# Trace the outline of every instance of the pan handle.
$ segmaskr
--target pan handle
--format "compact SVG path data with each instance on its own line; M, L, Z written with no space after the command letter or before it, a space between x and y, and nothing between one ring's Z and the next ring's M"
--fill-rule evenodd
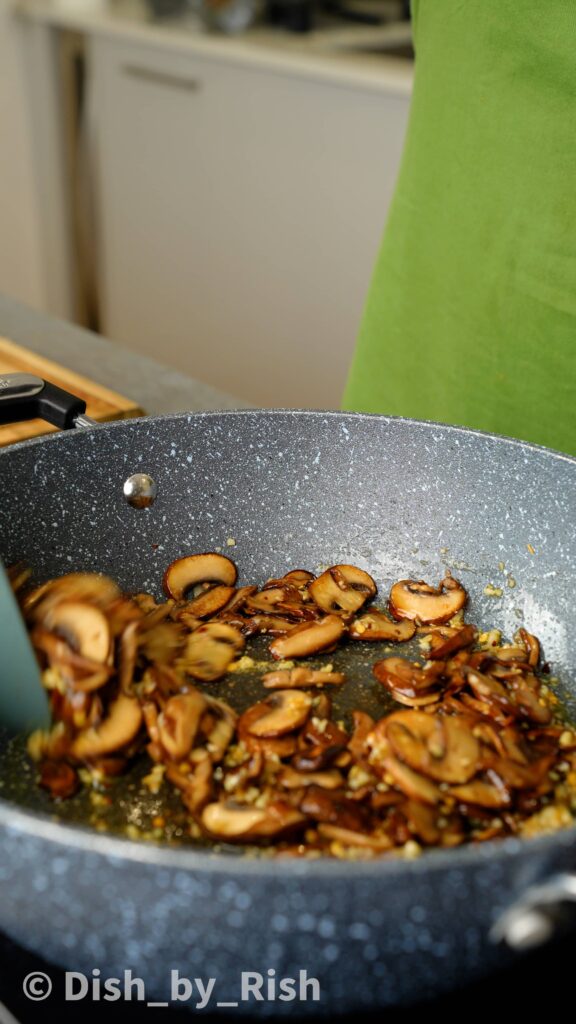
M88 427L93 425L95 421L85 416L86 402L67 392L48 381L29 373L0 374L0 424L18 422L39 417L63 430L79 427Z
M490 932L490 940L495 943L503 942L512 949L519 951L534 949L550 941L561 933L574 926L576 895L576 873L564 872L555 875L543 883L529 887L514 904L507 908L495 922Z

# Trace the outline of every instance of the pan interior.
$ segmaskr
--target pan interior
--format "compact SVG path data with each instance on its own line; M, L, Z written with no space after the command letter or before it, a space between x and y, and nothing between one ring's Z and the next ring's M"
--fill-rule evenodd
M375 576L382 603L395 579L413 577L436 583L449 568L470 593L466 619L482 628L499 628L508 639L521 624L539 637L571 718L576 718L576 657L572 600L576 543L571 526L576 506L576 460L530 446L456 428L353 414L246 412L167 417L116 424L70 436L60 435L0 452L0 482L11 498L0 511L0 553L7 564L23 560L32 567L36 582L73 570L103 571L115 577L126 590L147 590L160 598L163 569L174 559L188 553L219 549L237 562L241 582L259 582L297 567L317 571L336 562L355 563ZM186 817L177 794L165 786L155 798L140 781L150 768L146 757L105 793L87 789L71 800L56 804L35 785L35 772L23 754L23 741L0 736L0 795L10 803L54 817L147 839L187 840ZM314 668L329 663L346 674L346 685L330 690L336 716L346 720L356 706L380 718L392 705L371 674L372 663L387 652L386 645L357 642L313 660ZM268 657L265 640L250 641L247 650L257 665L209 687L239 710L265 695L260 679ZM124 503L122 482L134 472L149 472L158 485L158 497L152 508L137 511ZM403 645L402 653L419 654L418 647ZM166 826L154 825L160 815Z

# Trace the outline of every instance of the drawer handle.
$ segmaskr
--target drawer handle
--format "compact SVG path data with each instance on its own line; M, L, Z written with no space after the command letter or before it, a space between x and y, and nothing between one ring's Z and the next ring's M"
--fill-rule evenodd
M189 91L196 91L200 89L201 85L199 81L195 79L160 71L137 65L124 65L123 70L124 74L136 79L173 88L181 89Z

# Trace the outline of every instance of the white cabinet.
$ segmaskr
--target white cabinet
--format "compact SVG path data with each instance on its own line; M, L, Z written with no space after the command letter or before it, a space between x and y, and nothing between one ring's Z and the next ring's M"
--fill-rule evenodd
M407 118L408 97L280 69L176 52L103 38L92 38L90 50L96 153L96 189L99 231L98 246L103 332L126 346L159 359L259 406L338 407L353 350L361 312L397 171Z

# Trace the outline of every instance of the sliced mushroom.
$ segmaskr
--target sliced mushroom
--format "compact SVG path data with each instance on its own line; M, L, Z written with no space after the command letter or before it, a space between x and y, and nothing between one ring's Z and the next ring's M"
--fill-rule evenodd
M215 720L206 735L206 747L212 761L216 763L222 760L233 737L238 717L235 711L223 701L206 695L206 700L211 713Z
M108 716L98 727L91 727L80 732L71 745L71 752L73 757L81 761L89 761L122 749L134 740L140 728L142 721L142 713L138 700L121 694L110 704Z
M272 694L266 699L247 710L241 717L242 727L256 738L272 738L282 736L300 727L307 719L312 705L312 701L309 695L298 690L279 690Z
M461 584L448 574L436 588L422 581L402 580L394 584L390 592L389 603L391 614L397 619L417 620L421 623L441 624L449 621L464 605L467 599L467 594Z
M245 643L243 636L238 630L231 626L220 622L211 622L201 626L189 636L182 658L182 665L186 672L198 679L208 682L221 678L227 671L230 664L243 648Z
M511 794L499 777L494 772L490 779L476 779L466 784L450 787L450 795L461 802L491 809L496 809L509 806L511 802Z
M207 706L206 701L200 691L194 689L189 692L172 696L167 702L157 721L158 738L168 757L176 762L185 759L190 752L198 730L200 719Z
M41 787L49 791L50 795L56 799L65 799L73 795L77 791L79 784L77 772L69 765L62 761L45 760L41 763L39 783Z
M215 615L230 604L235 592L235 587L222 584L217 584L186 603L185 608L181 610L180 615L184 614L187 618L191 617L193 618L204 619Z
M49 607L62 601L85 601L95 605L99 608L105 608L120 596L120 590L117 584L107 576L95 573L70 573L47 582L38 587L24 598L22 606L25 614L30 614L35 621L41 619Z
M347 746L357 760L367 755L366 742L368 736L374 728L375 723L373 718L365 712L358 710L354 710L352 714L354 726L354 730L351 738Z
M277 615L259 614L253 615L242 624L242 630L245 636L249 636L257 634L275 637L285 636L289 633L294 630L295 626L294 622L288 618Z
M342 844L342 845L363 848L371 850L375 852L384 852L390 850L393 846L392 840L384 834L375 835L354 831L354 830L327 823L320 823L318 826L318 831L323 837Z
M538 639L523 628L520 628L517 635L522 642L528 654L528 664L532 667L537 667L540 657L540 645Z
M347 617L358 611L369 599L373 598L377 591L376 584L369 574L354 565L340 564L331 567L314 580L308 584L308 592L317 606L326 613L343 615Z
M31 632L31 639L35 649L45 654L51 666L57 670L66 685L77 691L81 691L87 693L100 688L110 679L113 673L113 668L87 658L71 649L65 640L54 633L38 627Z
M333 790L342 788L344 784L344 779L340 771L336 769L314 772L301 772L289 766L285 766L280 772L277 777L278 784L284 788L289 790L314 785L327 789Z
M398 702L414 707L422 706L436 702L439 698L440 692L441 677L444 669L444 664L439 662L433 663L428 667L423 669L406 659L399 657L390 657L377 662L373 665L373 673L377 680L382 683L391 694Z
M370 641L404 642L410 640L416 632L416 624L407 619L400 621L391 621L382 611L373 610L364 614L352 622L349 628L349 635L352 639Z
M410 798L433 805L442 801L442 791L427 778L413 770L397 758L390 756L384 760L383 765L386 771L392 778L396 786Z
M366 828L369 818L365 809L338 791L333 791L317 786L310 786L305 791L299 803L299 809L308 817L316 821L337 825L355 831L361 831Z
M431 643L429 655L430 660L445 660L459 651L471 646L475 641L477 634L476 628L472 625L466 625L456 630L449 627L441 627L428 635Z
M327 685L341 685L345 680L344 674L319 670L314 670L302 667L290 670L280 670L264 674L262 681L264 687L270 689L320 687Z
M189 591L201 584L222 584L232 588L235 584L237 577L237 569L233 562L223 555L212 552L203 554L195 554L178 559L170 564L164 575L163 584L167 595L177 600L182 600Z
M308 656L327 649L337 642L343 634L345 627L341 619L334 615L329 615L316 622L304 623L295 627L286 636L275 639L270 645L270 652L275 659L289 659Z
M96 606L81 601L63 601L48 609L43 620L45 627L63 636L80 655L103 665L109 656L111 643L110 631L106 617Z
M390 715L386 721L386 734L395 755L414 769L440 782L457 783L467 783L479 769L480 745L469 726L456 717L430 714L417 711L400 711Z
M208 833L216 838L230 841L248 838L275 838L305 823L305 817L289 805L279 800L274 801L261 809L249 804L240 804L232 799L206 805L201 816L201 823Z

